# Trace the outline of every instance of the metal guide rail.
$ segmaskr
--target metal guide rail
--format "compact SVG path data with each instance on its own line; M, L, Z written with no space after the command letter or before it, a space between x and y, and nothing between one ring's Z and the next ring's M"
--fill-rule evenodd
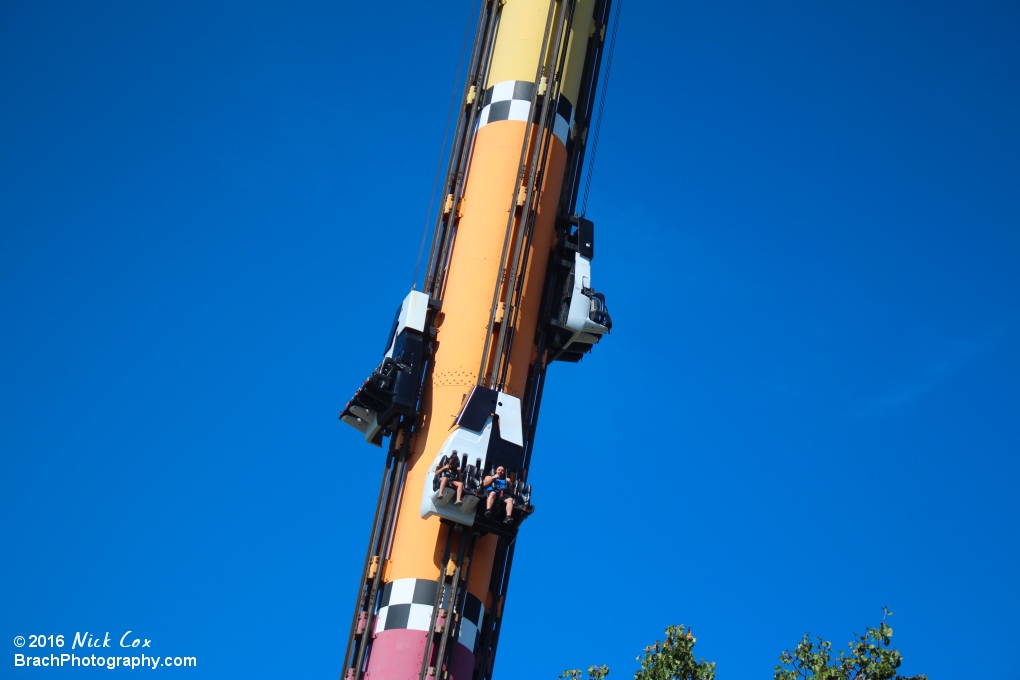
M461 444L451 435L429 470L426 488L405 490L422 496L422 516L438 515L445 530L443 565L435 590L419 680L447 677L471 596L467 591L476 539L490 532L498 537L487 593L488 607L477 622L473 680L491 680L520 522L534 510L528 476L548 366L553 361L577 362L613 327L604 296L592 289L590 268L594 252L593 223L575 212L584 170L588 130L591 124L612 0L596 0L571 131L566 141L566 163L555 225L556 240L544 278L535 337L515 338L541 190L545 181L569 36L577 0L550 1L541 53L551 55L548 62L540 58L530 102L531 122L524 136L505 234L476 390L493 403L470 417L472 396L466 402L453 430L475 443ZM367 442L379 446L390 437L384 469L344 657L343 680L362 679L376 626L376 611L383 597L384 574L404 489L412 440L421 424L421 398L435 355L435 319L440 309L459 218L478 119L504 0L482 0L465 89L464 105L457 120L443 192L445 200L437 215L422 292L411 291L397 312L384 359L344 409L340 419L362 432ZM509 486L514 521L503 523L502 510L487 518L484 512L488 491L482 481L503 461L514 461L518 474ZM514 341L533 343L536 351L520 401L504 393ZM450 487L441 495L433 471L457 455L467 495L474 497L472 507L454 512Z
M567 357L562 340L563 330L558 324L564 300L563 292L571 273L566 256L581 249L586 244L592 248L592 236L580 232L591 227L581 227L582 220L574 213L582 181L588 129L591 123L605 42L605 33L612 10L612 0L600 0L595 4L593 28L586 53L576 111L576 133L567 142L568 158L557 222L557 245L547 272L540 312L540 321L535 340L538 360L529 375L522 404L524 424L524 468L529 471L548 366L553 359L577 360L581 357ZM514 537L502 537L498 543L489 588L492 607L486 614L479 635L474 680L492 680L505 600L508 594L516 541ZM605 319L607 333L612 324L606 309Z
M436 590L419 680L435 677L445 680L449 673L448 669L452 652L460 634L467 595L467 584L470 573L470 559L478 533L473 531L467 536L468 530L458 524L445 521L447 532L442 563L445 565ZM459 544L455 562L450 559L453 539L456 535Z
M423 291L437 298L442 298L453 236L465 185L476 123L482 108L482 92L485 88L485 81L492 56L492 48L498 28L500 10L505 0L484 0L480 11L465 89L464 106L459 115L450 155L443 194L445 202L438 213L431 244Z
M491 356L493 363L489 386L501 390L505 388L513 341L512 329L516 326L528 261L527 255L533 233L554 130L555 108L552 103L558 98L567 52L566 40L577 2L562 2L553 27L555 3L551 2L540 54L545 54L551 44L555 71L547 74L545 61L540 58L531 97L530 110L534 112L543 81L547 83L534 133L526 132L523 138L517 175L510 201L499 270L504 275L497 278L494 288L489 320L478 376L479 385L484 384L490 358L490 347L494 340L497 311L503 309L503 317ZM508 260L508 249L515 230L516 237L513 241L512 259ZM517 188L522 187L524 191L523 201ZM502 305L499 304L500 292L504 289ZM525 182L525 171L529 168L528 177ZM507 261L513 262L507 271Z
M383 565L389 551L396 512L400 500L406 468L410 423L391 439L391 445L386 460L385 467L360 583L356 599L353 617L345 651L344 676L347 680L354 680L362 677L366 653L373 633L372 626L376 601L383 573Z
M384 360L346 406L340 418L363 433L370 443L380 446L384 434L391 434L381 483L344 658L345 677L360 678L373 631L372 624L385 561L389 554L399 505L403 492L410 442L421 421L420 413L422 385L435 351L435 317L442 304L424 294L411 291L398 309L390 335Z

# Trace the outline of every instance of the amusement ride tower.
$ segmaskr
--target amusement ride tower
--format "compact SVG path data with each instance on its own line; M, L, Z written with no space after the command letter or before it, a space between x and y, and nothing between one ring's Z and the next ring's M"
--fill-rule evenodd
M604 296L593 289L591 270L594 248L593 223L584 216L587 188L583 174L589 142L596 140L600 106L595 102L613 0L482 0L462 101L422 290L411 290L398 309L384 359L345 407L340 418L388 452L345 654L343 677L349 680L482 679L491 678L518 531L534 509L528 473L548 365L555 361L578 362L612 327ZM455 479L463 485L461 501L456 500ZM606 73L613 58L609 39ZM439 470L449 479L442 487Z

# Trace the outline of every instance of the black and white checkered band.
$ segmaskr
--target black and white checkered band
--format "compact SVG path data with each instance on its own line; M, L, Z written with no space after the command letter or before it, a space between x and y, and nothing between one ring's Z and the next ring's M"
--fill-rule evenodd
M510 120L528 121L530 117L530 103L535 85L527 81L502 81L485 90L481 104L482 108L479 115L476 129L497 121ZM557 102L553 133L566 145L572 121L573 107L570 101L561 94Z
M430 623L438 585L437 581L409 578L386 583L382 589L379 600L374 633L378 634L384 630L405 629L427 631ZM467 592L464 610L461 614L458 642L466 646L473 654L484 609L479 599ZM446 607L450 593L449 587L444 589L441 607Z

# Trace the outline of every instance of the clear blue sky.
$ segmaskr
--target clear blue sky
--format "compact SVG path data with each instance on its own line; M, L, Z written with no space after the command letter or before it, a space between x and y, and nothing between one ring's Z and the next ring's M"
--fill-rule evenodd
M595 286L608 294L615 332L580 365L553 367L532 470L539 510L522 530L498 663L500 677L554 678L565 667L608 662L617 678L631 677L635 656L671 622L693 625L701 655L718 662L719 679L769 678L778 654L810 630L842 644L889 607L907 672L942 678L1016 679L1018 514L1020 278L1020 6L1009 2L629 2L624 8L588 214L598 225ZM0 3L0 464L4 590L0 638L10 669L14 635L133 630L153 640L157 653L198 656L191 678L337 678L383 457L335 418L379 358L393 310L410 285L469 3L44 3Z

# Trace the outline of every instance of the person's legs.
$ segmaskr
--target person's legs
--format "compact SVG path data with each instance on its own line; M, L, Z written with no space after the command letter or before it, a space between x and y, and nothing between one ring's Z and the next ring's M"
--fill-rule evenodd
M512 498L505 499L506 513L507 517L512 517L513 509L513 502Z
M438 495L440 498L444 494L448 479L445 476L441 477L438 491Z
M462 499L464 486L463 482L457 481L452 482L456 490L456 499L455 504L462 504Z
M488 494L486 505L486 510L491 511L493 507L495 500L497 492L493 491Z

